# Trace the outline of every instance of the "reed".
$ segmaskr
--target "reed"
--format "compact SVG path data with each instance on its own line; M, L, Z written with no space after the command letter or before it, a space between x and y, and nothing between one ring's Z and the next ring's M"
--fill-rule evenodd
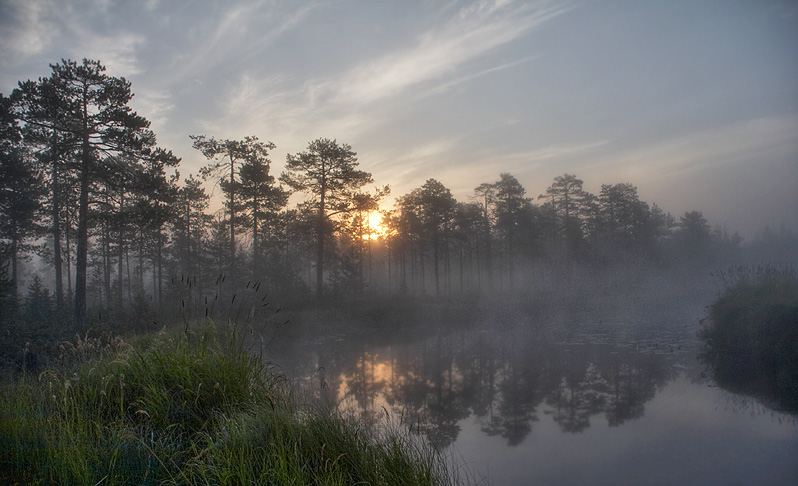
M150 484L196 485L271 484L323 485L350 484L393 485L441 485L457 483L456 470L445 456L403 426L388 419L375 428L305 398L263 362L242 348L242 341L230 327L221 330L212 325L195 332L188 329L165 332L131 343L108 339L95 341L83 338L63 349L72 356L60 367L14 383L4 383L0 395L0 466L7 484L145 485Z

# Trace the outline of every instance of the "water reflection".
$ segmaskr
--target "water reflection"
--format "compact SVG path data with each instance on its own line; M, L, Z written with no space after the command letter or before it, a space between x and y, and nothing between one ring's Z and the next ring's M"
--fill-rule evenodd
M699 372L688 368L696 361L688 343L693 340L689 330L650 339L625 335L607 324L558 334L551 329L507 332L476 331L439 334L414 342L380 344L367 336L353 337L318 343L313 349L318 361L312 369L288 371L291 376L304 376L306 381L322 380L321 390L339 403L371 420L388 410L415 430L423 431L435 445L446 446L457 440L463 420L471 417L485 435L502 437L508 446L516 446L534 431L535 424L545 418L552 419L563 433L580 433L601 419L612 428L643 417L646 403L654 398L658 391L678 375L686 372L697 378ZM307 357L308 349L300 353Z

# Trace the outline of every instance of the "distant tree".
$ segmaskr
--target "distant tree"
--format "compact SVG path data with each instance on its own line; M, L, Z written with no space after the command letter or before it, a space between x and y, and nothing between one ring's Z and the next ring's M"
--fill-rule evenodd
M474 189L474 197L476 201L480 206L482 210L482 220L480 228L480 243L476 250L484 257L487 273L487 278L489 282L493 280L492 249L493 208L496 192L496 185L493 183L482 183ZM482 278L480 270L481 264L478 262L478 284L481 288L481 282Z
M428 179L420 188L413 191L413 198L418 206L418 212L422 229L425 231L425 235L432 247L433 253L433 261L436 295L440 296L440 277L439 264L441 257L441 250L448 251L448 239L452 226L456 202L449 189L435 179Z
M142 155L141 191L150 210L145 213L148 217L144 219L152 232L155 241L154 268L153 272L156 284L154 290L159 307L163 305L163 284L164 250L167 236L165 231L167 224L179 215L174 206L178 191L177 182L178 174L167 175L167 168L176 167L180 161L172 152L159 148L153 150L147 149Z
M583 181L572 174L565 174L561 176L557 176L552 184L540 198L547 200L555 210L559 221L559 229L566 242L566 248L569 253L575 253L580 249L586 235L586 227L593 208L595 197L583 189Z
M201 151L204 156L213 162L199 171L204 178L217 181L221 189L227 196L225 207L228 213L229 245L229 269L235 277L236 245L236 235L235 230L241 221L240 213L243 209L240 202L241 183L237 179L241 164L255 160L268 161L268 150L273 150L276 146L270 142L260 142L256 136L248 136L241 140L217 140L213 138L208 139L203 135L190 135L194 148Z
M373 194L368 192L359 191L352 194L352 211L350 211L348 221L348 232L353 236L352 241L355 247L358 272L360 281L365 285L366 280L365 276L366 246L368 244L369 253L371 246L371 235L368 228L369 222L369 213L379 210L379 201L390 193L390 186L385 186L382 188L377 188Z
M352 211L355 207L353 197L359 188L373 181L370 173L357 170L358 164L356 154L348 144L339 145L336 140L318 139L309 143L306 151L294 155L288 154L285 171L280 175L280 180L294 190L309 193L315 198L312 203L317 212L317 233L316 288L317 298L321 299L323 295L325 244L325 236L328 232L328 221L331 216Z
M20 138L14 118L10 114L10 99L0 96L0 158L0 238L7 240L11 270L10 281L12 302L18 301L18 268L20 253L28 248L24 245L24 241L33 236L36 229L35 218L36 212L39 207L40 185L30 165L25 162L23 149L18 145Z
M295 280L296 288L302 287L303 292L309 288L314 279L313 264L316 258L317 244L317 210L306 202L302 202L294 209L286 211L280 215L280 224L281 232L272 242L275 248L281 248L282 252L278 254L280 261L277 271L272 274L276 279L281 273L283 278L274 281L282 283ZM286 287L283 291L289 291ZM271 261L276 262L277 258Z
M651 219L653 230L656 240L660 245L670 239L677 224L674 217L670 213L666 213L654 202L651 207Z
M515 259L519 248L523 246L531 246L532 220L532 202L526 195L526 191L516 178L508 173L501 173L500 180L495 183L495 225L504 247L505 260L510 286L514 281L514 271L517 263Z
M277 184L274 177L269 173L270 163L265 151L254 152L248 156L240 169L239 195L240 206L252 232L253 243L252 260L252 277L258 279L261 275L261 244L264 232L262 225L276 223L279 212L287 205L289 193Z
M703 256L709 247L712 237L711 228L701 212L693 210L686 212L680 219L679 227L677 233L678 238L687 253L688 257L693 258Z
M28 287L28 291L24 303L24 311L25 317L29 322L38 323L47 323L52 322L54 316L53 309L53 299L48 289L43 284L39 275L35 275Z
M465 269L464 265L466 259L470 266L473 261L475 251L478 258L480 230L483 218L481 205L478 203L464 203L458 202L455 209L454 220L454 238L458 243L459 284L461 294L464 290Z
M627 250L651 250L656 239L656 230L650 209L647 203L639 199L636 186L626 183L612 185L603 184L597 200L596 227L599 234L606 239L616 248Z
M175 214L171 222L173 237L175 245L174 250L180 272L188 277L200 277L200 259L202 240L211 218L205 211L209 205L209 197L201 185L201 181L190 175L183 181L183 186L179 188L175 196Z
M69 201L77 201L78 174L79 168L76 152L81 142L76 133L69 125L70 98L65 81L58 76L53 75L48 78L40 78L36 81L19 82L19 88L12 93L16 115L24 122L23 134L26 146L38 156L40 166L39 170L43 183L47 185L48 191L44 200L44 221L48 220L53 247L52 252L55 277L55 291L56 303L60 310L64 306L63 259L62 237L66 238L68 247L70 235L69 220L74 220L74 209L70 207ZM70 265L67 261L67 273L71 274ZM67 278L68 284L71 290L71 279Z
M209 226L209 233L207 241L203 246L203 258L212 268L212 270L220 279L223 274L229 253L229 219L225 219L219 211L213 216Z
M416 279L416 269L417 263L423 264L423 258L421 246L422 240L422 226L418 203L418 189L398 198L395 203L396 208L394 216L391 220L391 229L398 241L399 251L397 256L400 260L400 281L399 288L402 295L408 290L407 278L410 272L410 281L415 291ZM423 265L421 271L422 276L421 281L423 290ZM410 265L410 271L408 271L408 261Z
M77 171L79 183L76 270L74 317L75 326L80 329L86 328L86 290L88 263L89 231L89 195L96 176L101 155L125 154L134 157L145 148L153 145L155 140L146 119L136 114L128 105L133 96L130 83L123 78L112 77L105 74L105 68L100 62L84 59L81 64L65 60L59 64L51 65L53 85L58 87L60 96L68 108L64 114L63 124L58 129L77 141L76 151L78 155L79 167ZM128 170L122 166L116 170Z

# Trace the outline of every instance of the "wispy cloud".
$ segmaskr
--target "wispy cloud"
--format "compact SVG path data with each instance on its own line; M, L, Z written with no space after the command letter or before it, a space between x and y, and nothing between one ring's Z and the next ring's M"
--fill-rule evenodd
M688 177L692 174L735 164L748 163L753 167L761 160L785 160L798 151L798 116L785 116L754 119L721 126L628 150L616 151L610 148L605 155L582 167L586 172L623 175L636 179L654 179L665 181Z
M384 114L397 110L406 114L408 105L479 77L517 66L535 58L531 56L486 66L475 62L487 53L518 38L565 11L566 7L552 5L546 2L478 1L457 9L455 3L442 9L435 24L416 34L407 42L386 53L378 54L341 73L328 72L299 84L286 77L258 77L244 74L230 87L224 114L211 124L220 127L258 126L282 131L302 131L304 135L345 137L349 140L365 131L372 132L386 120ZM296 12L295 19L301 19L308 12Z
M227 71L233 76L239 75L238 71L249 63L262 64L265 54L276 39L296 28L320 5L314 2L306 3L291 10L279 10L278 6L268 5L261 2L252 2L226 9L209 25L193 26L188 35L191 40L188 50L174 56L169 69L165 74L167 84L179 84L187 80L204 78L207 74Z
M517 38L565 11L563 7L553 7L548 4L515 3L510 1L481 1L463 8L457 12L445 23L421 34L411 48L390 53L360 65L331 84L332 97L342 103L360 105L393 97L411 87L455 73L456 69L494 49Z
M139 34L121 32L111 35L100 35L84 32L80 35L81 39L72 50L74 59L80 59L84 57L102 61L110 73L115 76L124 76L128 77L140 73L145 69L138 56L138 48L146 42L146 38Z

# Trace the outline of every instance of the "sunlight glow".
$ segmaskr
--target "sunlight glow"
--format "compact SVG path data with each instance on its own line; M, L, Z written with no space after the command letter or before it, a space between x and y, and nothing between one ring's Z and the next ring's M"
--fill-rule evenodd
M381 224L382 216L379 212L375 211L369 213L366 231L364 235L363 234L363 239L367 239L375 240L386 233L387 229Z

